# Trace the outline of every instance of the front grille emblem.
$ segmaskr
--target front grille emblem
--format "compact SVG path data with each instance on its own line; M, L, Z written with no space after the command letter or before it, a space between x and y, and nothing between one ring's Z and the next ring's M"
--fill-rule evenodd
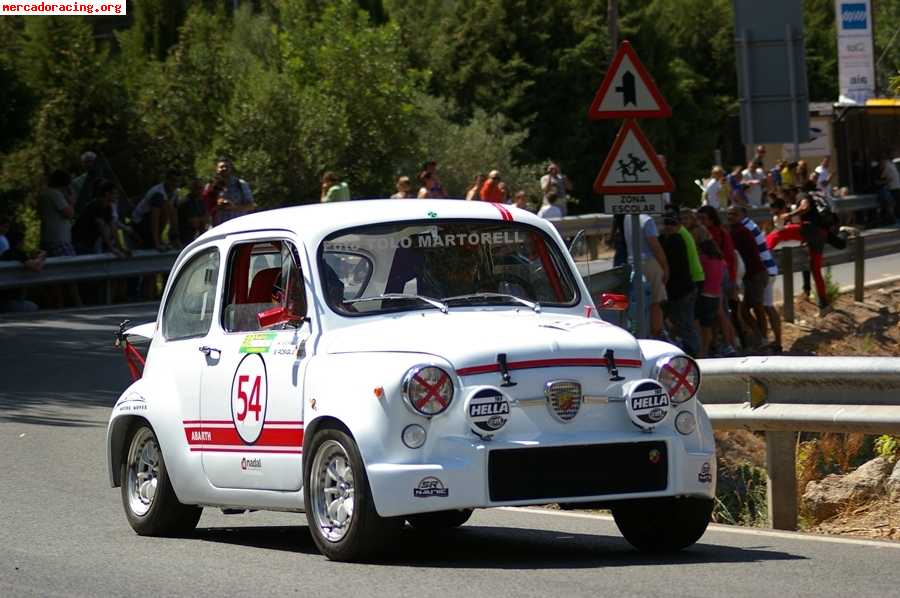
M572 380L556 380L547 382L545 386L545 395L547 399L548 408L553 416L564 423L572 420L579 412L582 401L582 392L580 383Z

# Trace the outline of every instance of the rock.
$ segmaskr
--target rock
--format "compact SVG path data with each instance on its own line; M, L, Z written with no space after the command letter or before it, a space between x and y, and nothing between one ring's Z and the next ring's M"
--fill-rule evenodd
M846 506L853 503L863 502L876 496L884 491L887 478L893 468L900 479L900 474L887 459L879 457L864 464L849 474L843 475L834 474L827 476L819 482L813 481L808 484L804 492L802 499L808 513L817 521L823 521L833 516Z
M892 472L885 485L892 499L895 497L900 498L900 460L898 460L894 467Z

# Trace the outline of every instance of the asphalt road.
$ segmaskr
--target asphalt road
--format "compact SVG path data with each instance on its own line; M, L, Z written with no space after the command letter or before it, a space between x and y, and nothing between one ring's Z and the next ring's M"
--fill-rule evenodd
M193 537L186 539L157 539L136 537L125 520L117 490L108 487L104 449L105 426L111 405L128 380L125 364L111 346L113 326L122 318L153 319L153 307L135 306L40 315L36 320L0 318L0 588L0 596L232 596L518 596L744 596L775 595L818 596L896 596L900 587L900 543L818 537L713 526L697 545L677 555L663 558L645 557L629 547L608 517L516 509L481 510L460 530L432 536L408 532L385 550L384 562L364 565L331 563L317 553L302 515L261 512L230 517L207 508Z

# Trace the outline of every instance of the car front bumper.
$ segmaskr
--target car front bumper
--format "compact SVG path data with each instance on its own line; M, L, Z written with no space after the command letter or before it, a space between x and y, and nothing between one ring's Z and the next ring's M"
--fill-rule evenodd
M714 452L688 451L679 435L653 434L610 434L583 434L542 438L538 441L481 441L470 436L443 437L428 462L411 464L368 463L367 473L378 513L384 517L453 509L556 503L602 502L666 496L690 496L712 498L715 494L716 464Z

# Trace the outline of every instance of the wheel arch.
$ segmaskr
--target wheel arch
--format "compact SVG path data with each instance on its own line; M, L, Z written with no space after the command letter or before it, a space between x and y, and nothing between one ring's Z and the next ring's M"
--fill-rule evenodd
M153 430L151 422L144 417L139 415L123 415L114 419L110 424L110 428L107 435L108 439L108 465L110 477L110 482L112 487L119 487L121 483L120 469L124 455L125 445L128 437L128 433L132 428L141 423L145 424Z
M309 451L313 438L318 431L324 428L336 428L347 434L354 442L358 442L350 429L343 421L336 417L329 415L322 415L305 425L304 429L303 450L304 460L303 458L304 479L311 462Z

